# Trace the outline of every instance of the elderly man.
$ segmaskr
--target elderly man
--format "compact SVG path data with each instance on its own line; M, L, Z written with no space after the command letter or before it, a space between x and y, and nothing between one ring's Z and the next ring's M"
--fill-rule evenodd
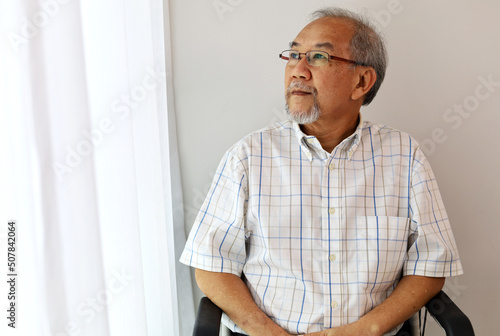
M443 287L445 277L462 274L462 269L452 232L432 171L417 142L409 134L363 120L359 109L372 101L383 79L387 62L384 44L373 28L359 16L346 10L331 8L315 12L315 19L304 28L280 57L287 62L285 73L286 103L289 120L248 135L230 149L221 161L212 185L187 242L181 261L196 268L196 279L201 290L226 313L222 321L234 331L251 335L283 335L311 333L315 335L394 335L402 323L418 310Z

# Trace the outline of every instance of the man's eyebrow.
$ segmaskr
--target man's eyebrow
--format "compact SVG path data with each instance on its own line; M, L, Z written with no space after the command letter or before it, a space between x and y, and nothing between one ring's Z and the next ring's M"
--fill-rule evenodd
M334 50L334 47L332 43L328 42L324 42L322 43L318 43L313 47L318 48L326 48L332 50ZM289 47L291 48L295 47L299 47L301 44L295 41L293 41L289 43Z
M319 43L314 46L317 48L326 48L332 50L334 50L334 48L333 44L328 42L323 42L325 43Z

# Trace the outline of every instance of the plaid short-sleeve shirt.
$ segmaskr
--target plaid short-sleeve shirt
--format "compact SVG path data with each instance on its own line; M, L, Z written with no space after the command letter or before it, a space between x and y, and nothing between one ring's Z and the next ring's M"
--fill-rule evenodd
M355 132L329 153L325 152L316 138L303 133L298 124L286 121L246 136L226 153L217 170L210 190L194 224L180 262L203 270L232 273L243 277L257 305L274 321L290 333L304 334L354 322L383 301L391 294L402 275L417 275L433 277L445 277L462 274L462 269L456 245L433 173L417 142L408 134L380 125L361 120ZM233 331L243 332L225 316L224 321Z

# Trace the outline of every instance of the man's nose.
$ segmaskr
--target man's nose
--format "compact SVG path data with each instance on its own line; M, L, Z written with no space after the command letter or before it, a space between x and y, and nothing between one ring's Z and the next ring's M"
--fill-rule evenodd
M290 74L293 78L307 80L309 80L311 77L310 67L308 63L305 55L304 55L299 59L298 63L293 66L291 71Z

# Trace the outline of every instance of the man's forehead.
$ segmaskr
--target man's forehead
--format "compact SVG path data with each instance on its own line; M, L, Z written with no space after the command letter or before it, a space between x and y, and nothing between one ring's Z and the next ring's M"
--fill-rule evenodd
M334 44L333 44L329 42L321 42L314 44L313 47L319 49L328 49L333 51L335 48ZM294 47L300 47L302 46L301 43L300 43L296 41L293 41L289 44L291 48Z
M345 44L349 42L353 33L352 23L347 20L339 18L328 18L324 17L311 22L304 28L290 44L291 47L302 47L300 46L313 47L323 49L323 48L333 50L339 48L341 44Z

